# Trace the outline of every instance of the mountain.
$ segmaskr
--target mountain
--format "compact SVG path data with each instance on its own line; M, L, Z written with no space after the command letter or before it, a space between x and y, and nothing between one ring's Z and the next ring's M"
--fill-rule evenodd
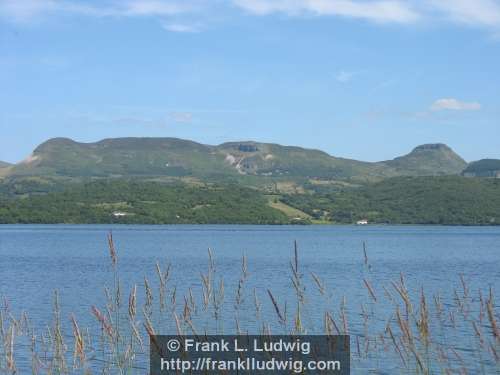
M189 141L171 138L127 138L107 139L94 143L81 143L65 138L56 138L47 141L37 147L29 157L14 167L12 173L16 175L55 175L76 177L85 176L171 176L204 175L213 171L223 174L232 172L232 168L224 163L224 156L213 152L211 147Z
M10 166L10 164L6 162L0 161L0 168L2 168Z
M294 176L329 178L335 177L340 178L369 173L373 165L366 163L333 157L321 151L285 146L252 142L240 142L226 143L219 146L211 146L174 138L126 138L108 139L93 143L79 143L63 137L49 140L37 147L27 159L13 168L13 175L104 176L185 176L206 177L252 175L269 176Z
M239 174L275 177L302 177L326 179L346 178L371 175L380 168L372 163L363 162L349 159L334 157L322 151L298 147L248 141L249 142L230 142L215 147L217 153L225 154L225 162L231 165Z
M366 180L405 175L419 176L424 175L458 174L466 167L466 163L446 145L439 144L418 146L409 154L389 161L379 162L365 162L332 156L322 151L298 147L249 141L225 143L217 146L206 145L187 140L172 138L121 138L107 139L93 143L80 143L67 138L53 138L37 147L29 157L9 170L10 176L55 176L78 177L165 176L178 177L189 176L199 178L237 178L243 176L253 176L284 179L317 179L324 180L347 179L362 179Z
M427 144L416 147L413 151L408 154L382 163L393 169L396 175L423 176L428 175L452 175L459 174L467 167L467 163L449 147L446 144Z
M500 178L500 159L481 159L483 160L476 161L469 164L464 170L462 174L468 177L493 177Z

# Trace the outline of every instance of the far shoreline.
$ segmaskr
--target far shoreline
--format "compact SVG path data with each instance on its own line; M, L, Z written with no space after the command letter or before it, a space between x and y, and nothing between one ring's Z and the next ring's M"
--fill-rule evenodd
M403 223L378 223L358 225L359 224L331 223L318 223L296 224L287 223L283 224L236 223L167 223L159 224L137 223L0 223L0 227L15 226L61 226L111 226L122 227L131 226L142 227L160 227L165 226L176 227L187 226L210 227L235 226L244 227L291 227L295 228L320 227L349 227L364 228L387 227L462 227L466 228L473 227L480 227L493 228L500 227L500 224L489 225L483 224L447 224Z

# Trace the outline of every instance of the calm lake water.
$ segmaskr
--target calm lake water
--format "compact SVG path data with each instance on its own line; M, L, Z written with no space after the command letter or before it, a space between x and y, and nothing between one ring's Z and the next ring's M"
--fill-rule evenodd
M207 249L211 248L215 257L216 279L224 277L225 299L220 322L216 325L202 314L193 319L201 330L235 333L235 295L241 272L241 258L247 256L249 277L245 285L243 302L240 308L241 330L258 334L264 321L269 323L275 333L283 333L267 293L269 288L283 307L286 301L291 315L294 309L295 293L290 280L290 262L293 256L293 242L297 241L299 252L299 266L307 296L302 319L308 333L324 333L323 317L326 309L338 315L340 303L345 295L353 348L355 336L364 337L366 329L361 310L368 310L372 329L376 332L383 332L388 320L393 316L394 306L383 302L385 286L394 299L398 297L391 283L399 281L400 273L404 274L406 285L417 304L422 287L428 297L429 305L433 304L433 297L439 293L445 306L452 306L455 288L460 296L464 294L460 276L466 281L470 303L479 301L479 290L487 297L490 286L497 301L500 288L500 228L486 227L368 226L150 226L68 225L2 225L0 229L0 294L15 314L27 311L34 327L41 330L52 321L53 290L59 290L62 320L70 335L69 315L75 313L81 326L96 326L95 319L90 312L91 305L101 306L105 304L104 285L112 286L113 282L106 236L112 229L117 249L119 271L125 302L133 284L143 288L145 275L156 292L155 264L158 260L164 269L171 262L170 290L176 289L178 314L182 314L184 297L191 288L195 297L201 299L201 272L206 273L208 261ZM469 329L458 327L445 336L463 355L477 360L471 348L475 345ZM387 373L394 373L398 367L393 353L375 363L369 356L353 366L362 374L368 369L381 369ZM374 303L362 279L369 280L378 299ZM175 325L164 321L160 333L175 333ZM321 279L326 291L326 297L320 293L311 272ZM261 316L257 317L255 312L254 289L262 306ZM489 369L492 364L486 361L481 365L473 363L469 369ZM362 242L366 243L369 267L365 265ZM29 366L20 359L17 366ZM470 315L480 313L471 308Z

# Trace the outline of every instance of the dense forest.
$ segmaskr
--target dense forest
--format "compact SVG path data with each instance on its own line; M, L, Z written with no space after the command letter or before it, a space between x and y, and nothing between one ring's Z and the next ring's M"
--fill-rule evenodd
M316 186L309 186L310 194L300 194L288 195L282 198L285 203L303 211L310 215L315 219L321 219L337 223L352 223L366 218L370 223L411 224L489 225L500 225L500 179L470 178L455 176L445 177L398 177L384 180L380 182L355 188L347 188Z
M222 184L145 181L141 179L90 179L81 181L37 178L10 179L0 182L0 223L112 223L179 224L197 223L228 224L236 223L251 224L324 223L351 224L365 218L370 223L407 224L494 225L500 225L500 179L453 176L433 177L397 177L362 185L345 183L319 184L311 181L296 189L288 189L284 191L244 187L240 184Z
M290 222L286 215L268 205L265 197L257 191L237 186L193 186L124 180L102 180L78 184L59 185L43 184L32 181L5 184L0 191L0 223L127 223L160 224L207 223L284 224ZM37 194L26 194L30 188Z

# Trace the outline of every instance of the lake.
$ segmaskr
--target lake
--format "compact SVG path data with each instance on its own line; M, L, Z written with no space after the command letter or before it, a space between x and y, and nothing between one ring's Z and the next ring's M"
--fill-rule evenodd
M420 337L418 346L429 369L464 369L474 373L487 373L498 368L493 353L498 346L491 334L491 323L485 308L489 295L493 296L492 307L497 320L500 283L500 227L380 226L248 226L226 225L132 226L93 225L0 225L0 295L4 298L3 309L18 317L25 311L39 336L53 320L54 291L58 290L62 329L69 344L72 338L70 314L74 313L81 327L89 327L89 335L99 335L99 324L91 313L93 304L103 310L106 303L104 285L113 288L114 279L107 241L108 232L112 231L117 252L120 286L126 306L131 288L137 283L139 304L145 303L145 276L153 294L152 320L160 333L176 333L176 326L171 312L182 315L192 295L199 308L191 308L192 321L200 332L235 333L238 325L241 332L258 334L266 324L273 333L281 334L292 329L297 299L291 280L291 262L294 256L294 240L298 247L298 267L305 296L301 309L301 328L303 333L320 334L325 332L325 311L330 311L338 326L346 327L351 335L352 373L362 373L378 369L380 373L413 373L417 365L410 360L405 365L398 350L391 347L386 328L389 323L402 349L405 343L395 313L397 305L405 314L399 288L404 284L415 307L414 319L420 319L422 290L430 318L430 341L441 348L444 354L428 354ZM219 291L220 279L224 278L224 298L216 322L209 308L205 313L202 308L202 274L208 273L208 248L212 249L215 268L214 285ZM154 266L157 260L164 271L171 264L165 312L158 312L158 277ZM20 337L16 361L20 374L32 370L27 345ZM241 302L236 302L243 255L247 258L248 276L241 291ZM268 294L269 289L284 313L286 302L288 318L286 325L281 324ZM144 356L138 353L136 363L139 368L147 363ZM90 366L97 369L101 364L95 360ZM138 320L144 320L138 307ZM403 357L414 358L403 351ZM67 353L71 357L72 343Z

